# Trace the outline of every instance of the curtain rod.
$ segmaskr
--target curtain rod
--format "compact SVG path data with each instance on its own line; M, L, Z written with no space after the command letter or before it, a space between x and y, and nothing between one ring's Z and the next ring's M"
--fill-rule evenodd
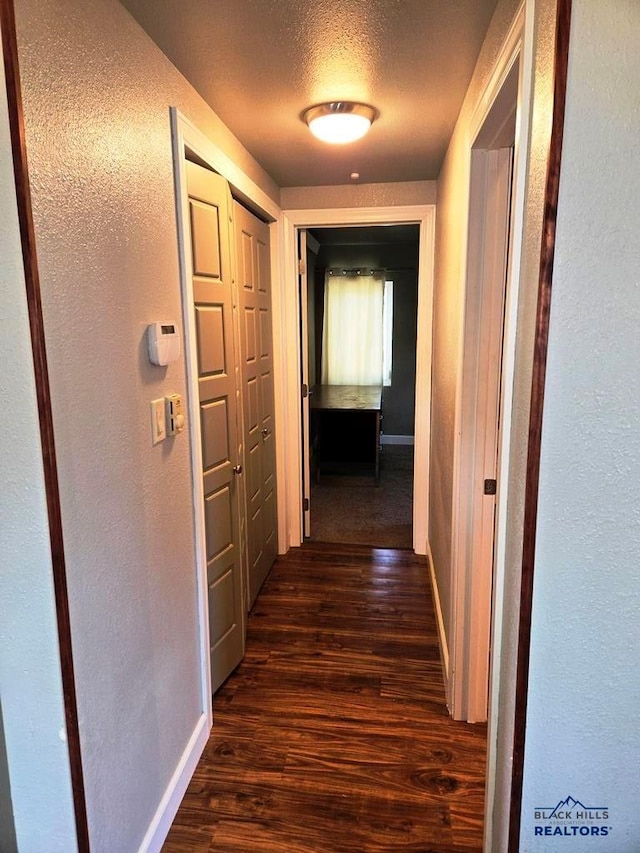
M378 273L403 272L417 272L417 267L405 268L373 268L369 267L351 268L334 267L326 269L329 275L345 275L349 274L354 275L358 275Z

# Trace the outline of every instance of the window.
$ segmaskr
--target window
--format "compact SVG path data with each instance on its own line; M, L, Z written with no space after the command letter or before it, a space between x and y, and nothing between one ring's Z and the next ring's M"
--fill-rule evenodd
M393 283L385 280L383 274L360 275L352 273L337 275L328 274L326 278L322 358L322 383L334 385L391 385L393 310Z

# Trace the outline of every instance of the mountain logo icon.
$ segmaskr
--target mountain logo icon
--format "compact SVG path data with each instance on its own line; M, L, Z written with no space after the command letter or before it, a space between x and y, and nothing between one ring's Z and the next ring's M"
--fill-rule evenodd
M609 808L605 806L599 806L585 805L581 800L577 799L570 794L566 798L562 799L553 807L539 807L535 809L535 820L542 820L571 821L592 820L608 819Z
M559 811L567 812L566 811L576 808L586 811L593 810L586 806L582 802L569 795L566 799L559 801L558 803L551 812L549 819L556 817Z

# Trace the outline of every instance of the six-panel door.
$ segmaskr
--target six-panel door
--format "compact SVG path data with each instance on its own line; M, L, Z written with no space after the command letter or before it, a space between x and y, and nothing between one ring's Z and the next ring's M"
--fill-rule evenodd
M249 587L249 604L252 605L276 557L277 549L276 496L275 489L274 390L273 369L269 227L237 202L234 202L234 214L240 318L246 478Z
M202 442L202 469L206 544L212 687L214 692L243 658L244 647L242 590L239 535L238 484L239 467L236 412L236 393L230 233L230 195L228 185L222 177L191 162L186 162L193 273L193 299L197 344L198 396Z

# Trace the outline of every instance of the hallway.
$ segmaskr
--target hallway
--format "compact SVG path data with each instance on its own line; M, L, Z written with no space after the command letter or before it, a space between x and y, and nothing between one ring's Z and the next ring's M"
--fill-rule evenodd
M250 615L245 660L215 697L213 732L162 851L166 853L319 853L397 853L469 853L481 851L486 727L453 722L446 713L434 615L425 560L408 551L373 549L361 546L316 544L303 546L278 559Z

